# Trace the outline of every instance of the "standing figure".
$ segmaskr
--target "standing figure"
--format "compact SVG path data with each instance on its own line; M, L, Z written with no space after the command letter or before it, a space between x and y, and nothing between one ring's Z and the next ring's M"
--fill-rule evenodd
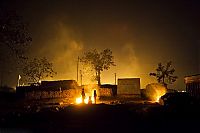
M89 97L88 104L92 104L92 100L90 95Z
M81 93L82 99L82 103L84 103L85 95L84 88L83 88Z
M94 90L94 101L96 105L96 101L97 95L96 90Z

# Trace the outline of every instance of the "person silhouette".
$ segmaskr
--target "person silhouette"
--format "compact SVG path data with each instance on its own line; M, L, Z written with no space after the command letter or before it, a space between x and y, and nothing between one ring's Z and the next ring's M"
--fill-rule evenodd
M92 104L92 100L90 95L89 97L88 104Z
M82 103L84 103L85 97L84 87L83 89L82 87L81 97L82 95Z
M96 101L97 95L96 90L94 90L94 102L96 105Z

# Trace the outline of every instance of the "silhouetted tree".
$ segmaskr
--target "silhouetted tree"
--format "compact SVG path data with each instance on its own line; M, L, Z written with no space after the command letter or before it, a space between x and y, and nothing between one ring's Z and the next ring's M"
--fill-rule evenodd
M53 77L56 73L55 71L54 73L53 67L53 63L52 63L47 60L48 59L44 57L42 58L36 58L29 60L27 60L27 62L24 66L23 71L23 75L26 77L27 81L32 81L36 83L37 83L42 79L46 78L47 77Z
M23 62L25 58L26 60L25 53L32 40L32 38L31 38L26 24L22 21L22 17L18 16L15 11L8 11L2 10L0 7L0 65L0 84L2 87L4 75L7 74L14 69L16 70L22 62ZM10 63L15 63L13 64Z
M95 77L98 83L98 85L101 85L101 81L100 81L101 76L101 72L104 70L108 70L110 67L111 66L115 66L113 59L114 59L113 54L112 56L112 51L110 49L106 49L101 52L98 52L95 48L94 50L87 52L85 52L83 57L82 57L80 61L83 63L91 65L92 69L96 70L95 71L96 76Z
M175 76L174 77L175 68L172 67L172 61L168 61L170 62L167 62L166 66L165 66L160 63L158 63L158 66L155 73L151 73L148 75L156 77L158 82L162 84L167 88L167 85L170 84L174 83L177 79L179 77Z
M25 58L24 55L24 53L32 40L28 31L27 26L22 20L22 17L18 16L15 11L4 11L0 10L0 45L6 45L12 52L17 58Z

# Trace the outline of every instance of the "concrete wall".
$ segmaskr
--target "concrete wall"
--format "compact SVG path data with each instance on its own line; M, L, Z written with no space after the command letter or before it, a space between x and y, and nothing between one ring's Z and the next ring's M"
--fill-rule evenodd
M130 94L128 95L133 94L138 94L136 95L140 94L140 78L126 78L122 79L118 79L117 93L118 95L125 94Z

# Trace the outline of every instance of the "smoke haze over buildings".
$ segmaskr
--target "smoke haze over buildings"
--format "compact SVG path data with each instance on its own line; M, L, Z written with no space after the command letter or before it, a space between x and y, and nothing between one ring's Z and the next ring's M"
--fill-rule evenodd
M53 79L76 79L76 73L77 57L89 50L96 49L100 51L109 47L113 52L114 58L116 66L107 71L102 73L102 83L114 83L114 73L117 73L117 77L141 77L141 84L143 89L148 83L155 82L154 78L149 76L150 72L155 71L158 62L163 62L164 63L171 60L173 65L176 69L175 73L179 78L173 87L180 89L184 89L183 77L187 75L199 73L200 72L199 63L200 34L199 23L199 7L197 3L192 1L187 3L178 1L164 2L143 2L127 0L123 1L119 1L109 0L111 1L102 0L90 1L92 0L80 1L47 1L49 0L39 1L35 0L31 1L4 1L2 4L4 8L17 10L18 13L23 16L24 20L28 22L30 31L32 35L33 41L28 53L31 57L38 56L46 56L54 63L54 67L58 74ZM87 81L88 77L83 77L83 83ZM8 81L13 85L16 81Z

